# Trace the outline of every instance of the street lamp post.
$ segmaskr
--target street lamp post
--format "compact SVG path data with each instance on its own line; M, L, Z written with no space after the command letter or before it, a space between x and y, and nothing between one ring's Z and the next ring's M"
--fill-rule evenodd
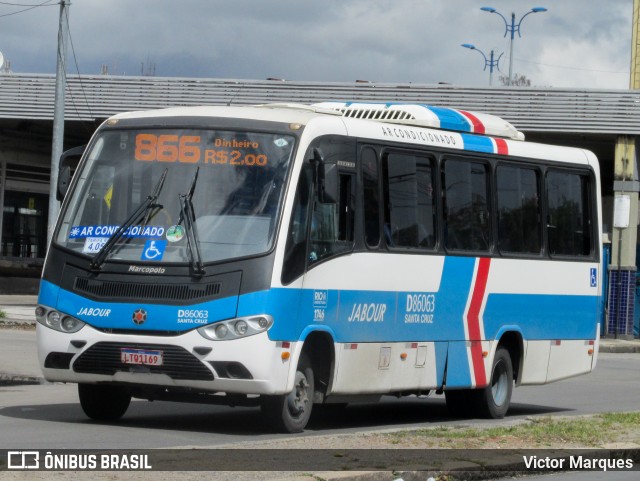
M511 85L512 83L513 48L513 46L516 31L521 38L520 27L523 20L528 14L546 12L548 8L540 7L535 7L533 8L522 16L516 24L515 13L511 12L511 22L509 23L506 17L492 7L481 7L481 10L499 15L503 20L505 24L505 38L509 32L510 34L510 42L509 65L508 84Z
M472 44L465 43L461 45L462 47L477 51L483 56L485 63L483 70L486 70L487 67L489 67L490 74L489 79L489 85L492 86L492 82L493 70L495 66L499 71L499 62L503 54L502 52L494 61L494 52L493 48L490 52L490 56L488 59L483 51L477 48Z

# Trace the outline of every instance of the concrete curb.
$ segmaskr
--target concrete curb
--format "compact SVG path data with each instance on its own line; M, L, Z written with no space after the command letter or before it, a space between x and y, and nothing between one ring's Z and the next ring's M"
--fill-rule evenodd
M35 329L36 321L30 321L20 320L14 319L2 318L0 321L0 329L5 328L21 328L29 330Z
M37 385L44 384L46 381L42 377L19 375L4 373L0 372L0 386L31 385Z
M600 342L599 352L614 353L640 353L640 339L631 340L615 339L602 339Z

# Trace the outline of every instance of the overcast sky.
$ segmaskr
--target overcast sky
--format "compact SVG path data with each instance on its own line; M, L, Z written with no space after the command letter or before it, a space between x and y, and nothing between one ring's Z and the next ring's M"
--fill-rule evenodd
M481 6L492 6L509 18L515 11L516 21L532 7L545 6L549 11L528 15L521 24L522 38L515 38L513 71L529 78L534 86L588 88L629 88L632 0L421 0L72 0L69 12L68 74L99 74L104 64L112 75L138 75L155 70L155 76L249 79L281 78L286 80L351 82L358 79L379 82L434 84L443 81L457 85L484 86L489 84L489 70L483 71L484 61L480 54L459 46L469 42L486 52L504 53L499 66L504 75L508 72L509 38L504 38L505 22L497 15L479 10ZM14 73L54 73L59 11L58 0L13 0L0 2L0 49ZM44 6L16 13L44 2ZM499 84L496 71L493 85Z

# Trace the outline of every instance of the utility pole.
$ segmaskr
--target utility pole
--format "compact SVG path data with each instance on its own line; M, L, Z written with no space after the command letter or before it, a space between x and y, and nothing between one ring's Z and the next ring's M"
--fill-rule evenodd
M47 244L50 243L60 207L59 203L56 198L58 178L59 160L63 151L64 131L65 94L66 82L66 39L68 28L68 0L60 0L60 10L59 25L57 47L57 61L55 91L51 169L47 237Z
M630 89L640 89L640 0L634 0L633 9L632 31L631 62Z

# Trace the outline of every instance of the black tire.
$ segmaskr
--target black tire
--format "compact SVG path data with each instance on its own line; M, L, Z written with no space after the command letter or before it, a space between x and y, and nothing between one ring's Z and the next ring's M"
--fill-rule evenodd
M446 406L451 416L458 418L468 418L473 416L473 411L474 401L473 396L474 392L467 389L463 389L461 390L451 390L445 391Z
M494 357L491 374L491 379L489 385L482 389L477 391L477 395L476 409L479 416L492 419L500 419L504 418L509 408L513 387L513 370L511 358L508 350L503 347L499 347Z
M266 422L278 432L291 433L303 432L310 418L313 405L314 385L314 373L307 356L303 353L300 358L296 371L293 391L289 394L270 396L262 396L261 409Z
M78 384L78 392L81 406L84 412L89 418L100 421L114 421L119 419L124 415L128 408L131 400L131 394L127 389L119 386L92 384Z

